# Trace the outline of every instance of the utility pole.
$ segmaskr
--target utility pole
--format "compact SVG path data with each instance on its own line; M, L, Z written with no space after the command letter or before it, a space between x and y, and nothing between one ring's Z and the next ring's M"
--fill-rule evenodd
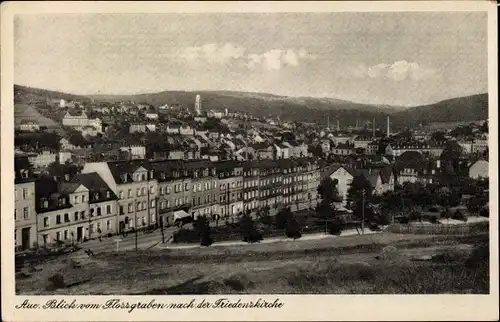
M138 250L138 235L137 228L138 224L137 223L137 205L135 200L134 202L134 223L135 241L135 247L136 253Z
M365 213L364 204L365 204L364 200L365 194L365 189L362 189L362 219L361 226L362 234L364 234L364 229Z

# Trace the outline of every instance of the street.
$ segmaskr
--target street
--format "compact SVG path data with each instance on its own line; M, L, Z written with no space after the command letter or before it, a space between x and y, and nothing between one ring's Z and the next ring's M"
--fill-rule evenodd
M123 237L122 235L110 237L103 237L101 242L97 238L78 245L84 249L91 249L96 254L104 252L112 252L117 250L117 240L121 240L118 243L118 251L122 251L135 250L135 233L128 233L126 237ZM139 232L137 234L137 248L141 250L147 249L156 245L157 244L162 242L161 230L159 228L149 233ZM164 228L164 238L166 242L171 238L172 238L174 233L178 228L174 226L172 227ZM309 205L309 201L304 203L299 203L298 210L308 209ZM278 213L279 209L270 209L270 216L274 216ZM297 207L294 203L290 205L292 212L297 211ZM218 220L218 225L224 225L226 219ZM217 223L214 221L210 221L210 226L215 227ZM187 229L192 228L192 224L187 224L183 227ZM314 207L316 201L312 201L312 206ZM235 217L234 220L235 222L239 219ZM251 216L255 218L255 212ZM230 217L228 220L231 221Z

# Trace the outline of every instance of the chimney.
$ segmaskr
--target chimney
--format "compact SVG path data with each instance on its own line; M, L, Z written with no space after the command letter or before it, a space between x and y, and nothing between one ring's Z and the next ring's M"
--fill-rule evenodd
M390 135L390 118L391 117L387 116L387 137L391 136Z
M337 121L337 131L340 132L340 126L338 118Z

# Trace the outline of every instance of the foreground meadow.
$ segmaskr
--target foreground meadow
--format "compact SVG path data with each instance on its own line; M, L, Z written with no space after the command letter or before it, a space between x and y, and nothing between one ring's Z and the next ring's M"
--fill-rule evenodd
M51 294L91 295L216 294L299 293L344 294L388 294L489 293L488 235L464 236L437 236L382 233L369 235L237 246L181 249L154 249L138 252L103 253L91 258L80 252L67 257L44 263L40 271L17 275L16 280L16 290L18 294L46 295ZM64 276L66 285L56 289L48 279L58 271Z

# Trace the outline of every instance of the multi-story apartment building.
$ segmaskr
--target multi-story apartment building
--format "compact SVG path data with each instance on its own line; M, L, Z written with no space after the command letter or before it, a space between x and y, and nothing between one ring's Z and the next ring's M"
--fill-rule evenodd
M51 178L44 178L36 181L35 187L36 187L35 193L37 202L36 206L38 234L38 244L46 247L52 244L63 243L73 243L83 239L88 236L89 226L88 218L89 212L89 190L82 184L66 182L61 182Z
M87 221L89 226L84 229L88 233L83 235L83 224L74 231L76 240L80 241L84 235L88 238L94 238L111 234L116 234L118 231L118 209L117 196L97 173L86 173L84 174L78 174L70 181L75 184L81 184L88 189L89 193L88 204L88 216ZM79 210L75 209L73 216L76 223L80 218L83 210Z
M189 215L188 211L191 207L192 197L192 182L187 169L181 160L165 160L161 161L152 162L151 166L154 172L158 182L158 189L157 193L158 197L157 207L158 207L159 220L165 227L173 224L175 220Z
M209 218L213 218L213 216L218 214L219 208L219 201L218 180L215 168L212 162L208 160L197 160L193 161L187 161L183 164L191 177L192 183L192 205L190 212L194 219L201 215L207 216Z
M259 169L257 160L253 161L245 162L243 166L243 185L244 183L243 192L243 206L245 211L252 211L256 210L259 206Z
M118 197L118 231L121 232L148 227L157 224L157 209L156 205L158 183L150 164L147 160L129 160L129 161L95 162L85 164L82 173L89 173L96 172Z
M221 218L226 218L232 216L234 216L243 211L243 166L236 161L230 160L226 161L215 162L214 164L219 181L219 194L220 212Z
M320 169L319 165L317 161L311 158L301 158L296 160L297 164L298 164L303 168L301 169L302 175L302 196L299 198L303 201L306 201L310 203L316 199L317 195L317 189L320 183Z
M15 227L14 233L15 249L17 250L26 250L35 246L37 233L35 203L35 184L31 165L27 157L15 157L15 205L14 213Z
M283 186L282 190L283 200L284 205L290 205L298 201L302 188L302 180L299 180L300 172L295 161L290 159L284 159L282 160L277 160L280 171L281 169L283 180Z
M259 182L259 201L260 207L268 206L272 209L278 208L282 202L282 175L279 166L278 162L275 160L258 160Z

